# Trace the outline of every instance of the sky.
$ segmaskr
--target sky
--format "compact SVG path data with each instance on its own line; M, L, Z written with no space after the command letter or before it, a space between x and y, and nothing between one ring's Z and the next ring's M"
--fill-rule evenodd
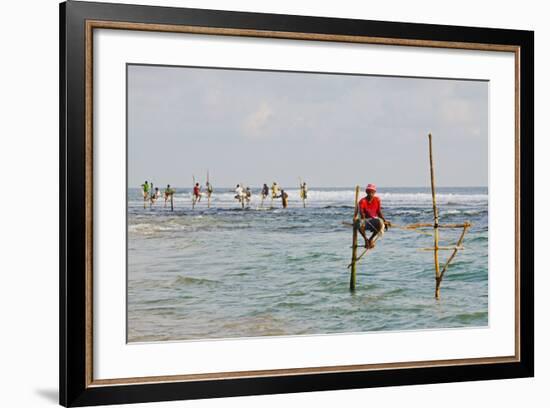
M284 187L295 187L301 177L311 187L345 187L373 183L383 187L429 187L428 133L432 133L437 186L488 186L488 82L460 80L312 73L139 65L128 65L127 111L128 127L128 187L139 187L145 179L161 186L191 187L193 174L203 185L208 170L212 184L217 187L233 187L238 183L256 187L276 181Z

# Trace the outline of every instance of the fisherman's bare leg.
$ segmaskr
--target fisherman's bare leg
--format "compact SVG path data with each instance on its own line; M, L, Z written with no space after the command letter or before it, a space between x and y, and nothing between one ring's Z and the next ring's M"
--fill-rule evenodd
M373 232L370 237L369 240L368 248L370 249L375 247L375 241L377 240L373 239L378 235L378 232Z
M369 240L366 236L366 228L364 224L363 225L359 225L358 230L358 231L363 238L365 243L365 248L369 248Z

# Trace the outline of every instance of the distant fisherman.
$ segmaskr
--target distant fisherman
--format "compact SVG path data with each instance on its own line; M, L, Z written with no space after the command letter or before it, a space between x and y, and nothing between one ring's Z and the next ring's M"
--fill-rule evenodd
M282 200L282 204L283 208L287 208L288 202L288 194L283 190L281 190L281 194L280 196Z
M169 183L164 191L164 198L165 200L164 205L166 208L166 204L168 200L172 199L173 195L175 194L175 190L170 187L170 185Z
M202 195L201 190L200 192L200 187L199 183L196 183L193 189L193 200L196 202L200 202Z
M246 187L245 194L246 199L247 203L250 203L252 194L250 188L248 187Z
M146 208L146 203L149 197L150 186L147 180L141 185L143 198L144 204L144 208Z
M300 196L302 200L306 200L307 198L307 194L308 192L306 182L303 182L301 186L300 187Z
M264 182L261 192L262 201L263 200L268 197L269 193L269 187Z
M361 218L358 222L359 231L365 241L365 248L375 248L374 238L379 234L383 234L386 229L391 226L391 223L385 219L381 209L381 200L376 195L376 186L373 184L368 184L366 188L366 197L363 197L359 202L359 209ZM370 238L366 238L366 229L372 232Z
M208 180L206 183L206 187L207 197L210 198L213 192L213 188L211 184L211 182L210 184Z
M144 201L147 200L149 194L150 188L150 186L147 180L146 182L145 180L144 184L141 185L142 189L142 193L143 195Z
M276 182L273 182L271 189L272 191L272 199L274 198L278 198L279 196L279 187Z
M243 188L238 184L237 183L235 190L235 199L239 200L239 202L241 202L243 198Z
M160 192L158 187L155 187L153 194L151 194L151 203L152 205L155 204L155 203L160 196Z

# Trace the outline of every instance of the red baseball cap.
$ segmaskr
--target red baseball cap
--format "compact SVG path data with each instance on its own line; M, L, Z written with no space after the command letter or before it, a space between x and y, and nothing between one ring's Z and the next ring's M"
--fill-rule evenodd
M369 190L376 192L376 185L374 184L368 184L366 188L366 191L370 191Z

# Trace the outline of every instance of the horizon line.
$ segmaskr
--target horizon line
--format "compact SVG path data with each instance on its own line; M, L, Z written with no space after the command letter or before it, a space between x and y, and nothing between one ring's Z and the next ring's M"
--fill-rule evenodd
M440 188L488 188L488 185L444 185L436 187L436 190ZM394 186L378 186L377 189L396 188L426 188L431 189L430 185L418 186L400 186L396 185ZM326 189L327 188L347 188L354 189L356 186L320 186L310 185L306 183L309 189L320 188ZM215 188L230 189L234 189L237 184L230 186L215 186ZM170 184L172 188L193 188L193 186L179 186ZM260 188L264 186L260 185L248 185L244 182L243 186L253 188L255 187ZM136 183L136 187L126 187L129 188L138 188L142 185ZM298 186L285 187L289 189L295 188L297 189L300 187ZM200 186L204 186L207 183L200 183L199 182ZM265 183L270 187L273 183ZM278 184L279 187L284 186L283 184L279 183ZM158 184L153 182L153 185ZM358 185L362 188L364 186ZM165 185L162 182L161 185ZM211 184L214 186L214 183ZM239 185L242 183L238 183Z

